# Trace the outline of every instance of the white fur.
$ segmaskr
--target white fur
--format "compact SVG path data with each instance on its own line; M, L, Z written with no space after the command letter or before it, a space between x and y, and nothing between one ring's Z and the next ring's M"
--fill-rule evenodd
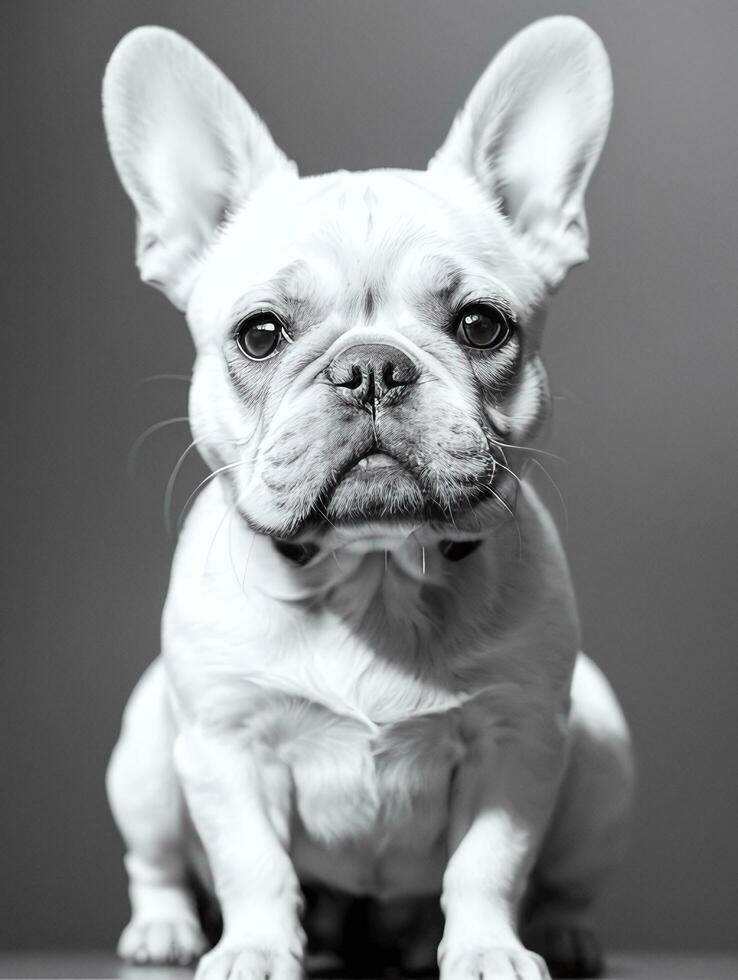
M492 195L499 195L516 231L526 239L550 288L557 286L570 267L587 259L588 231L584 207L584 193L603 146L610 119L612 99L612 83L607 55L597 34L571 16L540 20L519 33L503 48L479 80L441 149L431 162L430 167L454 165L466 172L471 171Z
M595 34L574 18L550 18L512 40L481 79L427 172L383 171L301 179L240 95L194 47L168 30L142 27L122 40L105 74L104 108L113 159L138 213L140 271L186 312L197 350L190 402L191 424L200 452L219 475L199 497L178 545L162 626L162 655L134 691L107 778L111 803L127 845L133 917L121 940L121 954L144 961L188 961L204 948L184 878L192 865L214 889L224 914L224 938L201 960L197 979L298 977L303 947L300 882L317 881L384 900L439 893L447 924L439 955L443 979L541 977L546 967L517 937L517 917L532 871L553 897L534 922L582 930L601 877L622 847L631 782L627 729L606 680L579 651L577 616L566 562L552 522L528 484L466 506L452 477L484 444L473 368L454 341L424 324L418 305L451 267L463 270L464 289L502 305L523 324L523 365L507 394L487 398L482 409L506 437L504 464L518 471L525 454L512 446L530 437L548 408L545 374L537 352L545 297L571 266L587 257L583 193L605 138L611 101L607 58ZM417 434L427 480L454 501L452 517L423 522L374 519L321 529L318 554L304 568L291 565L253 525L296 534L329 460L352 435L319 379L335 355L356 341L391 343L418 364L427 384L394 438ZM264 373L252 373L246 393L230 377L226 362L235 321L269 299L280 274L311 304L312 326ZM483 538L482 547L458 564L442 557L439 541ZM374 315L361 312L360 296L369 288L376 294Z

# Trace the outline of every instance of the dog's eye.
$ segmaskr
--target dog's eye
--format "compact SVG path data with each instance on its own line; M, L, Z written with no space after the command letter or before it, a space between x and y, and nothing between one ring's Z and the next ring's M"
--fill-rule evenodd
M247 317L239 323L236 335L237 344L242 354L252 360L263 360L273 356L277 353L282 340L291 341L281 320L273 314L267 313L258 313Z
M457 317L456 326L456 335L459 341L467 346L477 349L492 350L498 350L507 343L513 333L513 324L510 318L500 310L492 306L478 304L465 307Z

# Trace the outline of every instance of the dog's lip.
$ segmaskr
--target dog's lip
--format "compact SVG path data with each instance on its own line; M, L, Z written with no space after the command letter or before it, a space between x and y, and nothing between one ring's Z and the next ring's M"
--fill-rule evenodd
M357 458L346 467L340 475L335 486L354 481L367 482L373 482L390 476L399 472L407 472L407 467L395 457L377 447Z
M350 468L349 473L355 470L359 472L372 472L383 469L391 468L395 468L401 465L396 458L380 450L375 450L362 457Z

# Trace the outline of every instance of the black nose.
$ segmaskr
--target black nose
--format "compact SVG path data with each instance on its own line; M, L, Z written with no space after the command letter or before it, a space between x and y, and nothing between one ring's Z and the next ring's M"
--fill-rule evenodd
M409 387L418 379L419 370L410 358L398 348L387 344L357 344L341 351L331 362L325 372L329 382L352 399L362 404L377 403L391 390Z

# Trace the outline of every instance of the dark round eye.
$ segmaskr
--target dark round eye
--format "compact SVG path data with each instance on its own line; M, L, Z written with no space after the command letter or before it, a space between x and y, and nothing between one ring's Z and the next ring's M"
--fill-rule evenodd
M468 306L461 311L457 319L457 337L460 342L472 348L490 350L497 350L504 346L513 334L513 327L512 322L505 313L493 306L482 305Z
M265 313L258 313L245 318L238 326L236 338L240 351L248 358L254 360L263 360L276 354L282 339L290 339L281 320L273 314Z

